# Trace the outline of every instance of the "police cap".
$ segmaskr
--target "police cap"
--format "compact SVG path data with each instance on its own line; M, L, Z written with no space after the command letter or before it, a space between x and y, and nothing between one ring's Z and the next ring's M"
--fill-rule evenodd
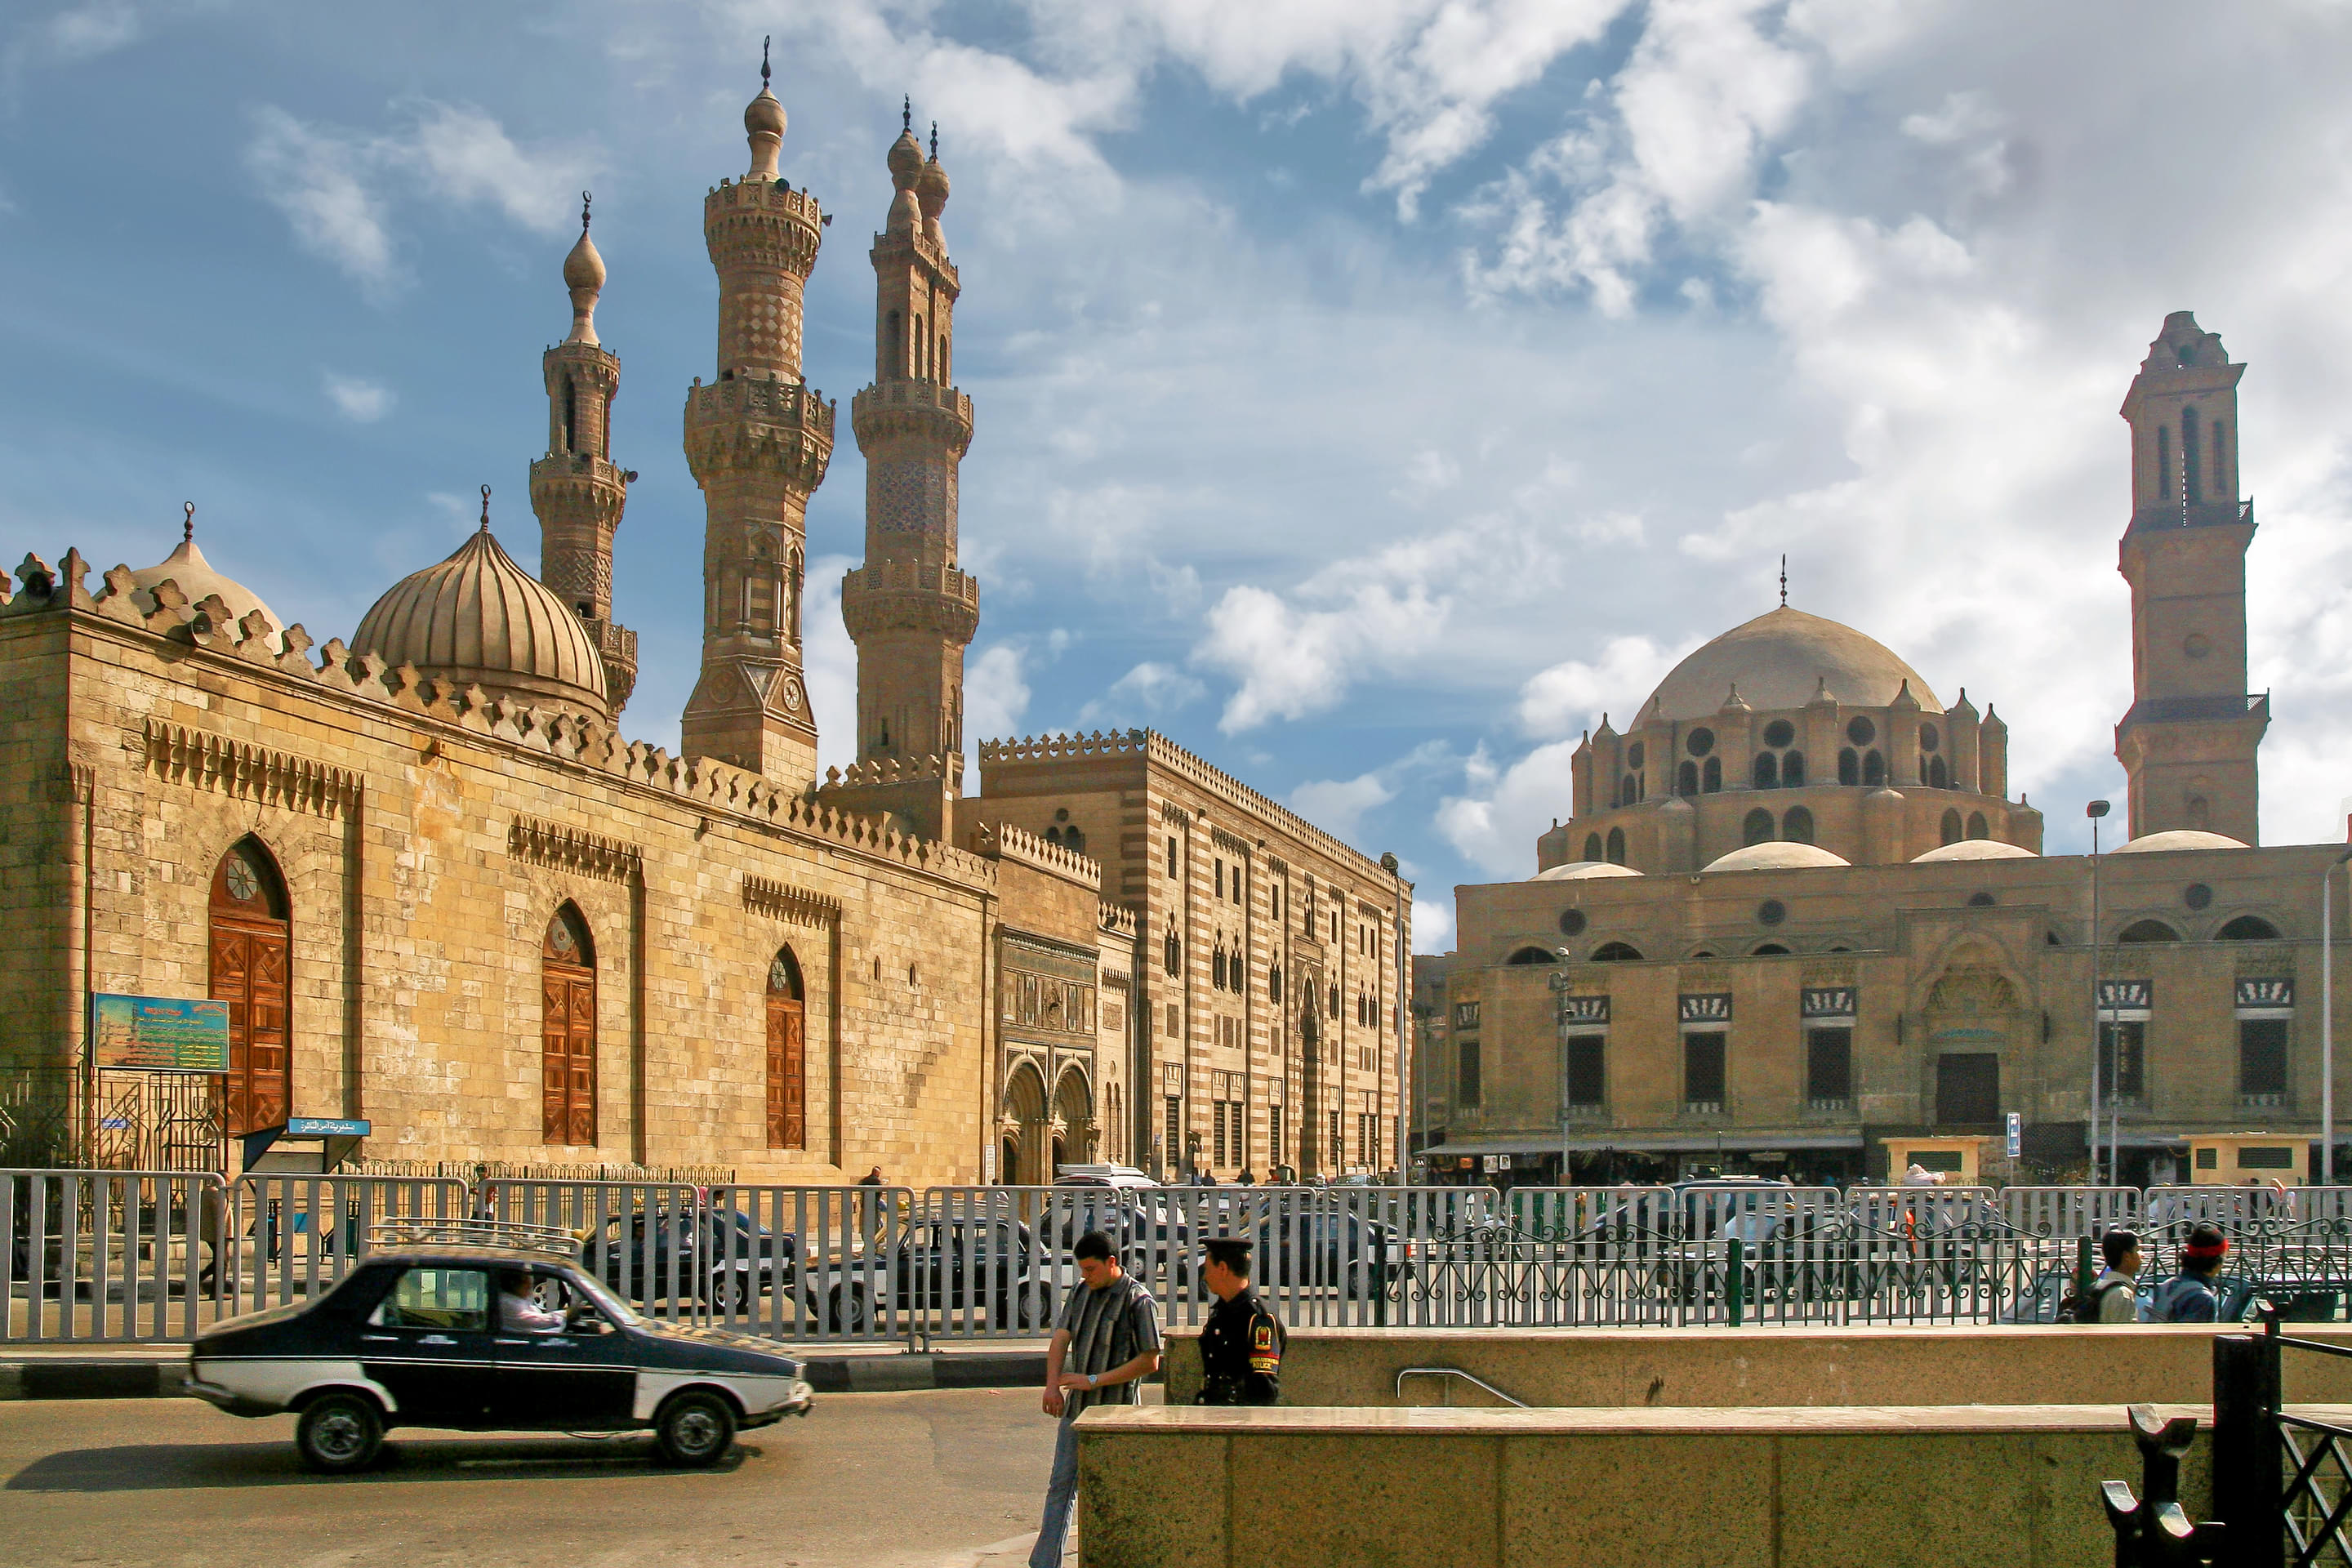
M1246 1279L1250 1274L1253 1243L1245 1238L1222 1237L1207 1239L1204 1243L1204 1249L1210 1260L1218 1263Z

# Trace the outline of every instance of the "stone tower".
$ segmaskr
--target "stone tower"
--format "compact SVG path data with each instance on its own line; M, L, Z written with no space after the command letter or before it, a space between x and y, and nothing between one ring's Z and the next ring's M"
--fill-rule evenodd
M949 179L938 161L936 129L928 162L911 133L910 115L887 157L896 191L884 232L876 237L870 254L877 279L876 381L853 398L853 430L867 463L866 563L845 575L842 595L843 619L858 650L858 761L912 762L937 755L950 783L961 777L964 652L978 622L978 584L957 566L959 467L972 436L971 401L952 385L952 312L961 287L944 245L939 219L949 196Z
M761 89L744 112L752 164L740 182L723 181L705 197L705 241L719 283L717 381L691 388L684 416L685 455L706 500L704 652L700 675L681 722L683 752L729 761L791 788L813 788L816 778L816 727L803 677L801 612L807 501L824 476L832 450L835 409L802 378L803 300L826 219L815 200L778 177L778 156L787 116L769 89L764 58Z
M2128 776L2129 831L2134 838L2172 829L2205 829L2253 844L2258 833L2257 750L2269 721L2267 697L2248 695L2243 556L2254 531L2251 502L2240 501L2236 388L2246 366L2231 363L2218 335L2200 329L2190 311L2168 314L2120 409L2133 431L2133 513L2119 550L2119 570L2132 587L2135 701L2116 729L2116 754Z
M566 340L543 353L543 377L550 402L548 453L530 466L530 497L541 529L541 581L575 612L600 652L611 711L617 715L635 687L636 634L611 620L612 546L635 473L616 467L610 458L610 410L619 380L618 358L600 345L592 318L607 271L589 235L588 200L583 193L583 235L565 260L562 272L572 302L573 324Z

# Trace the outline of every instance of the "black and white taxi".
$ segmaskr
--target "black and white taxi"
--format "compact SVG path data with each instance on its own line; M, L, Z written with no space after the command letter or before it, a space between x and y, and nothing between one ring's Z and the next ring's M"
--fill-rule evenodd
M453 1226L457 1239L396 1239L367 1254L323 1297L219 1322L192 1347L189 1391L235 1415L299 1415L295 1444L306 1466L339 1473L368 1466L391 1426L596 1433L651 1430L663 1460L688 1468L717 1464L740 1430L809 1413L813 1394L798 1363L772 1342L727 1331L655 1322L633 1310L562 1250L570 1238L530 1246L484 1244Z

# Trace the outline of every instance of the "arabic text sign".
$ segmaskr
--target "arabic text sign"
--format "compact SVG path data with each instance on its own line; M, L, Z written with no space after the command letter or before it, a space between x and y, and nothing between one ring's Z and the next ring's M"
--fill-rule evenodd
M218 1001L98 994L92 998L95 1065L105 1069L226 1073L229 1066L229 1004Z

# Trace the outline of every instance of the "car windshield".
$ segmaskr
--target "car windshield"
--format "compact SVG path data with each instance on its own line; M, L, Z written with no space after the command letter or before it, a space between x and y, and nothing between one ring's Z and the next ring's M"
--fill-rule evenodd
M567 1274L564 1279L572 1288L593 1301L604 1313L623 1326L638 1327L645 1325L646 1321L597 1281L583 1274Z

